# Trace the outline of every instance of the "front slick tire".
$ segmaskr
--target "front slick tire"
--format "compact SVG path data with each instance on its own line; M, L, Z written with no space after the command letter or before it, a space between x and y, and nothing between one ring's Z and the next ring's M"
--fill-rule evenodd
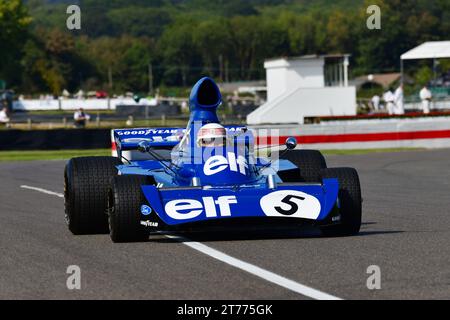
M148 240L149 233L145 229L140 223L141 217L140 208L146 201L141 188L142 185L152 184L151 177L132 175L125 175L121 176L117 176L113 179L108 198L108 206L110 237L113 242L138 242Z
M321 229L322 233L326 236L350 236L358 234L361 226L362 207L362 203L360 183L357 171L352 168L329 168L322 171L322 178L337 178L339 183L338 197L340 206L339 210L341 217L340 223L336 225L332 225L322 226Z

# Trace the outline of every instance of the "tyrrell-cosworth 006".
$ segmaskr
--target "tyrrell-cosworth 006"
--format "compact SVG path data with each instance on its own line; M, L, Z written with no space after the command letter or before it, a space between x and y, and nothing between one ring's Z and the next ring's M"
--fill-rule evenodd
M201 229L211 226L242 226L263 225L267 227L285 223L292 225L309 223L318 226L325 235L341 236L358 234L361 222L361 194L358 174L354 168L327 168L325 160L320 151L296 149L297 141L293 138L287 139L277 157L256 157L252 131L243 126L221 126L216 111L221 103L221 95L218 87L212 79L205 77L198 81L193 88L190 97L190 118L186 128L143 128L114 130L114 137L119 157L84 157L71 159L65 167L65 215L69 229L73 234L109 233L113 242L144 241L152 231L165 230L186 230L197 227ZM125 152L141 155L130 159L125 156Z

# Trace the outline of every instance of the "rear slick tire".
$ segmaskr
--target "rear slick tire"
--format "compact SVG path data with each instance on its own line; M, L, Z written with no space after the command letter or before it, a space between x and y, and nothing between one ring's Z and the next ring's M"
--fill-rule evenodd
M81 157L77 158L73 158L67 163L64 173L64 192L65 214L66 221L69 229L73 234L91 234L108 233L107 206L107 197L111 179L116 176L118 171L116 166L122 164L118 158L112 157Z
M291 150L282 155L280 159L285 159L290 161L299 168L296 169L288 170L284 172L282 170L278 173L283 182L319 182L320 178L321 170L327 168L326 162L323 156L320 151L316 150Z

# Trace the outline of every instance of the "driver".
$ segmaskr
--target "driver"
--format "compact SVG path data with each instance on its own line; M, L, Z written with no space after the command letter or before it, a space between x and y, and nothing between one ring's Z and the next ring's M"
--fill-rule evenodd
M227 133L225 128L221 125L217 123L208 123L200 128L197 134L197 145L201 147L218 147L226 145L227 137Z

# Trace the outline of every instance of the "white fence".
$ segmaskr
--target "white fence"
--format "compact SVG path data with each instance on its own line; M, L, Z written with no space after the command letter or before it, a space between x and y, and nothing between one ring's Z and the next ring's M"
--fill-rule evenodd
M435 101L435 100L432 101L430 106L431 110L435 110L450 109L450 99L448 100L439 100ZM422 102L412 102L410 103L405 103L404 107L405 109L406 110L417 109L421 110L422 108Z
M277 125L249 126L256 138L256 142L259 146L276 145L284 144L286 137L293 136L298 140L298 149L317 149L321 150L358 149L399 148L450 148L450 117L428 117L427 118L401 119L365 120L327 122L319 124L295 125ZM143 156L137 152L131 151L123 155L128 159L139 159ZM117 156L113 135L111 130L112 155Z
M155 99L141 99L138 104L131 98L116 98L112 99L45 99L23 100L14 101L13 106L13 110L31 111L42 110L75 110L81 108L88 110L109 110L107 109L115 110L117 105L140 105L144 106L147 105L156 106L158 101Z
M272 144L283 143L286 137L293 136L297 138L299 148L314 149L361 149L384 148L450 148L450 117L427 117L427 118L363 120L324 122L319 124L293 125L250 126L255 132L260 144Z

